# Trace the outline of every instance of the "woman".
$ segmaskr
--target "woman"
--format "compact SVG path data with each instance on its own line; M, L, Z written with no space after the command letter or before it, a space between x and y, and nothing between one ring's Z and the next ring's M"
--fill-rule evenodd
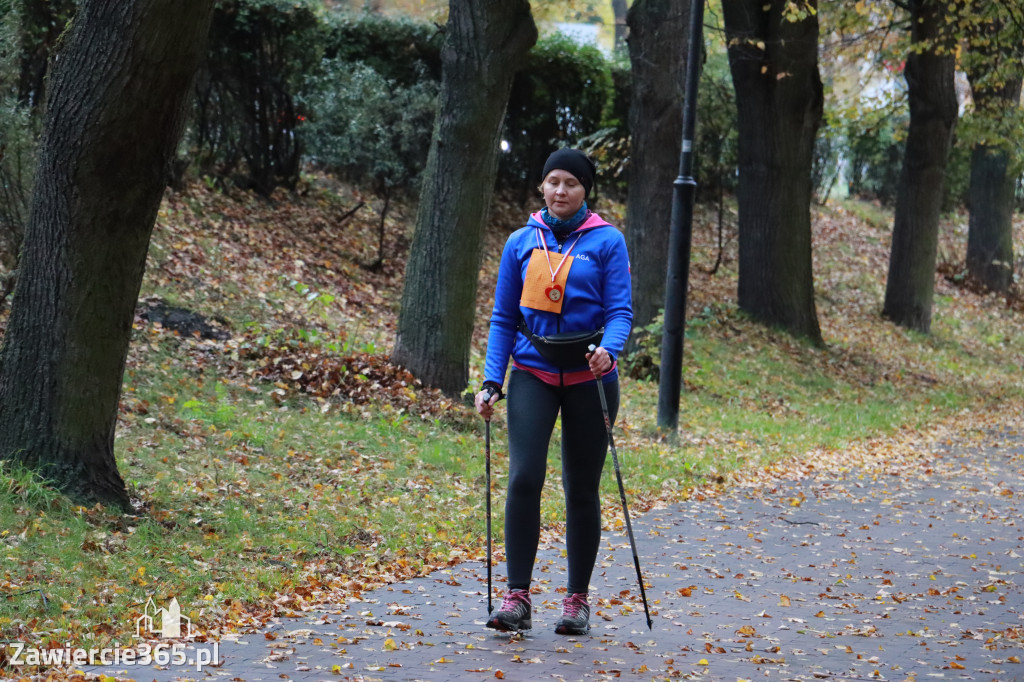
M587 156L576 149L562 149L551 154L544 167L541 190L546 206L507 239L500 265L488 341L483 388L475 397L476 410L488 420L499 397L510 355L513 363L508 386L509 479L505 511L505 538L508 587L501 607L490 616L487 626L504 632L532 628L530 586L539 539L541 494L547 466L547 452L556 417L562 415L562 477L566 508L566 536L568 571L567 597L555 629L558 634L585 634L589 629L589 584L599 547L601 528L599 485L607 450L607 434L595 380L603 381L611 418L614 422L619 400L616 356L622 349L632 325L630 270L624 237L617 229L589 210L586 201L594 185L595 167ZM586 350L591 343L598 347L592 354Z

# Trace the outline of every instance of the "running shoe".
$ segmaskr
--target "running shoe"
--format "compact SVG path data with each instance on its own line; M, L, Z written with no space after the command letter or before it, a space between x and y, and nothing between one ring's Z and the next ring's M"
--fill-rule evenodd
M563 600L563 612L561 618L557 621L555 630L557 634L568 635L582 635L587 633L590 627L589 622L590 611L587 593L575 593Z
M500 608L491 615L486 624L490 628L505 632L527 630L532 628L531 614L532 606L528 590L517 589L509 591L505 594Z

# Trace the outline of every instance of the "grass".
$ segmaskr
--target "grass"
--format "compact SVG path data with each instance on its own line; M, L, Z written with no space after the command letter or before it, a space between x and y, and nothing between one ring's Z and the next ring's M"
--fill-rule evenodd
M348 262L335 245L330 255L268 208L239 207L227 198L200 191L162 213L144 293L230 320L237 339L223 345L138 325L126 376L116 451L119 467L141 507L137 516L76 507L29 472L0 467L0 640L88 644L127 641L147 599L177 599L198 628L216 637L318 601L352 599L372 587L483 555L485 548L483 427L465 405L441 402L418 415L385 402L357 403L306 396L254 377L259 362L240 355L244 342L334 356L386 348L393 319L375 320L396 306L401 263L379 277L352 265L363 248L353 234ZM823 452L841 467L851 447L967 414L983 414L1024 399L1018 370L1024 363L1024 324L998 300L943 286L937 294L933 334L906 333L879 319L874 291L878 268L887 248L871 205L872 224L865 227L846 201L845 213L825 214L819 221L842 221L841 238L816 244L817 274L828 294L820 306L826 348L816 348L748 320L733 302L735 257L728 257L722 274L696 276L686 348L684 392L679 439L668 439L656 429L657 384L625 377L616 441L629 495L637 511L679 499L732 477ZM256 251L281 254L280 260L251 264L230 218L241 211L253 222L268 214L262 229L281 241ZM494 530L500 543L507 464L501 408L494 426L493 477ZM557 533L562 516L556 431L541 518ZM620 513L610 459L602 486L608 522ZM694 264L713 263L713 236L697 230ZM361 230L372 240L376 217L367 216ZM201 227L203 210L226 221ZM496 234L488 259L501 252ZM474 377L481 363L479 345L474 355ZM334 300L307 296L329 291ZM422 391L420 401L438 400Z

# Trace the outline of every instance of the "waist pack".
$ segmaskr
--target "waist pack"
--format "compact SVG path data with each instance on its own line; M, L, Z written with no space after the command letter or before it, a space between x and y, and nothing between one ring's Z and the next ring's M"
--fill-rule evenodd
M532 332L521 317L518 327L542 357L553 365L561 369L567 369L579 367L587 364L586 355L589 351L589 345L599 345L604 333L603 328L597 330L576 332L569 332L546 335L537 335Z

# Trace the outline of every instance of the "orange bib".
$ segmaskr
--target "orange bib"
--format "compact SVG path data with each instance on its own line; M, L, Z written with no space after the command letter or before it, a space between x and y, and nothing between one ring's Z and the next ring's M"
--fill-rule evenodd
M566 280L573 260L572 256L568 254L551 253L541 249L534 248L531 255L524 280L520 305L528 308L560 314L565 293Z

